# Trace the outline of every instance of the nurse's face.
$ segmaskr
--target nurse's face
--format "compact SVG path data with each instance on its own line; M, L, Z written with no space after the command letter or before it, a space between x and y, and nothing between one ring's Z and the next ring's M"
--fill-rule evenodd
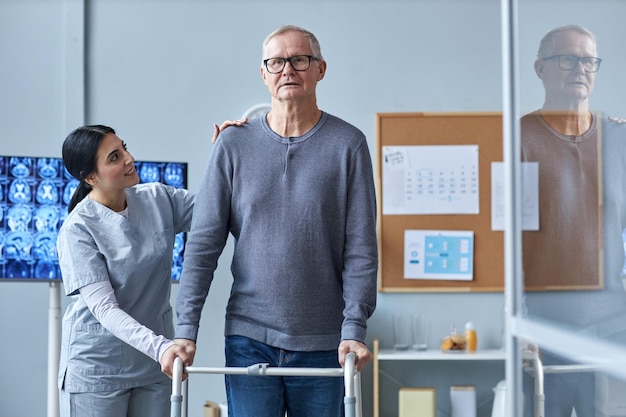
M89 176L89 183L100 192L105 193L116 192L135 185L139 182L139 177L134 166L134 158L126 149L125 143L115 134L110 133L105 135L99 146L96 156L96 171Z

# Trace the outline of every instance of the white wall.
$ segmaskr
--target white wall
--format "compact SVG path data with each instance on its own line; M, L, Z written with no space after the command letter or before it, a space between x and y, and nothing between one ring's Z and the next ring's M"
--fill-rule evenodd
M195 191L210 149L211 125L241 115L248 107L270 100L258 72L263 37L281 24L296 24L312 30L319 37L329 70L318 88L319 107L358 126L366 133L374 157L375 141L375 116L377 112L427 111L500 111L501 101L500 3L496 0L301 0L236 1L94 0L86 1L86 122L113 125L137 159L189 161L189 188ZM0 0L0 124L2 131L0 153L59 157L61 144L69 129L65 126L66 84L64 77L64 7L76 0ZM0 283L0 356L6 362L0 375L0 415L45 416L46 393L48 286L42 283ZM618 75L625 63L620 41L625 38L619 16L625 16L626 2L606 0L589 7L584 2L532 0L520 7L521 60L528 63L520 72L523 93L521 107L527 111L542 105L542 89L531 68L541 34L560 24L581 23L598 34L601 54L612 49L617 52L604 61L593 102L618 115L626 116L623 101L625 84ZM369 341L378 337L385 348L390 346L392 313L426 312L431 318L431 346L436 346L453 321L460 327L467 319L476 322L481 349L500 346L502 294L438 294L379 294L378 309L370 321ZM446 364L403 365L384 369L391 378L383 377L382 416L397 413L396 383L438 387L438 417L449 414L448 391L450 384L478 384L480 416L489 416L492 388L503 375L502 365L452 367ZM223 362L223 315L230 282L229 267L230 245L223 255L202 317L197 365L220 366ZM222 377L193 376L190 391L190 416L200 417L203 400L224 400ZM364 416L371 416L371 367L363 374Z

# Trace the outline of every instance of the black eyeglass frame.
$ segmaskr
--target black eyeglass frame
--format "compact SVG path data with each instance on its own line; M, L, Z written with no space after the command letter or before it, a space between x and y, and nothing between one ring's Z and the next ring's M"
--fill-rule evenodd
M589 56L581 57L571 54L558 54L542 58L543 60L547 60L556 59L558 64L559 68L564 71L570 71L574 69L581 62L585 72L590 73L594 73L599 70L602 59L597 57L593 57ZM562 57L568 57L576 60L576 63L570 68L564 68L562 64ZM585 65L585 60L592 63L595 69L589 70Z
M278 74L282 72L287 64L288 62L294 70L300 72L307 71L310 67L312 59L313 60L317 61L321 60L317 57L312 55L297 55L290 57L286 58L282 57L273 57L263 60L263 63L267 71L271 74ZM268 68L268 61L278 59L283 60L283 64L280 70L274 72ZM305 57L309 60L308 61L307 67L303 69L296 69L292 61L297 58L301 58Z

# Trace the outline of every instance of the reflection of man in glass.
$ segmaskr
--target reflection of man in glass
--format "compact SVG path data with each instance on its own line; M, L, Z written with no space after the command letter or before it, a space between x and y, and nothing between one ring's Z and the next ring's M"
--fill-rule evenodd
M557 28L545 35L540 44L535 70L545 89L545 100L542 108L524 116L521 121L522 160L539 162L539 188L540 230L526 231L523 236L523 258L524 278L527 289L556 289L560 291L529 292L526 301L529 315L552 321L595 337L614 339L626 326L626 299L620 276L624 258L622 235L626 222L624 190L626 179L624 160L626 153L626 126L619 121L589 111L589 99L601 61L598 57L595 36L583 27L571 25ZM594 416L594 379L592 373L546 374L545 379L545 416L569 416L575 407L578 416ZM544 364L566 364L564 359L543 352Z
M560 28L546 35L541 45L534 69L545 87L545 101L541 109L522 118L522 158L527 161L539 161L540 185L540 231L526 233L524 237L524 270L527 287L551 285L560 287L575 285L593 287L598 280L600 270L599 253L600 242L599 237L600 193L598 177L599 138L598 120L589 110L589 99L601 60L597 58L595 40L591 34L580 30ZM550 257L543 256L547 249L551 253Z

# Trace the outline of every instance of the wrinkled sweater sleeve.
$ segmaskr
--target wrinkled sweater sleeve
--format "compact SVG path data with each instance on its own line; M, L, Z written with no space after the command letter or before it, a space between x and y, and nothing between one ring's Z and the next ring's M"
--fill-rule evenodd
M196 197L191 227L186 244L183 267L176 304L177 321L175 328L175 337L196 341L203 306L212 282L218 259L225 245L228 235L229 215L230 211L231 179L229 160L222 145L223 141L219 141L213 149Z
M345 306L343 311L344 319L342 326L341 336L342 340L350 339L365 342L367 321L376 308L378 257L376 231L376 199L371 158L365 137L362 142L354 157L349 176L349 190L347 203L346 230L346 241L344 251L343 294Z

